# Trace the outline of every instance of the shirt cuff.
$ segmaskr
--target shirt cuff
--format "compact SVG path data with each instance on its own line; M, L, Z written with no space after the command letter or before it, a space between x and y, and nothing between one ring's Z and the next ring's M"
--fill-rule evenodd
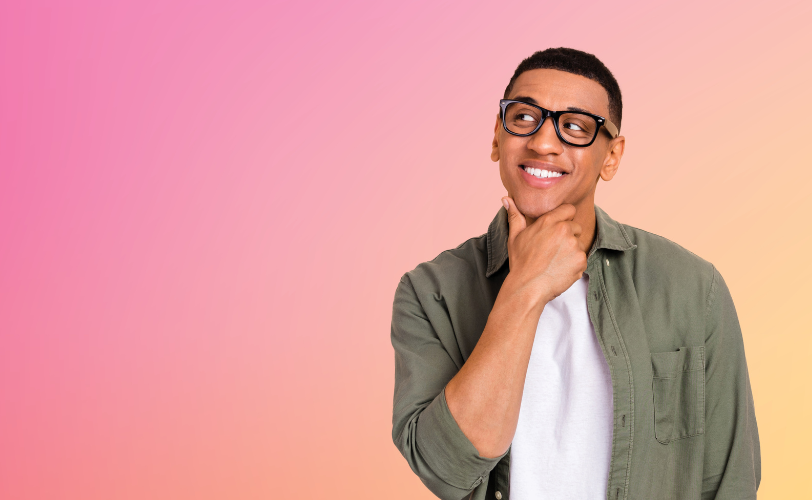
M482 483L507 451L500 456L492 458L481 457L475 447L461 430L448 407L444 389L424 410L420 415L417 423L416 442L418 450L435 473L448 484L463 489L470 490Z

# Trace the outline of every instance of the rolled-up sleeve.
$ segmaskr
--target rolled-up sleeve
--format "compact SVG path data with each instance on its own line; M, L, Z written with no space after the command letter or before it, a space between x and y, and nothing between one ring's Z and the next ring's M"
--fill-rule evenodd
M744 500L755 499L761 478L760 446L752 392L745 356L743 338L735 307L729 290L721 275L714 267L711 288L708 296L705 379L706 383L705 424L705 448L702 499L729 500Z
M476 488L485 486L490 472L502 457L483 458L458 426L446 403L444 388L460 368L441 341L437 329L451 328L450 318L435 317L433 325L407 273L401 280L395 293L391 331L391 339L395 354L395 379L392 438L397 448L406 459L411 469L434 494L443 499L460 500Z

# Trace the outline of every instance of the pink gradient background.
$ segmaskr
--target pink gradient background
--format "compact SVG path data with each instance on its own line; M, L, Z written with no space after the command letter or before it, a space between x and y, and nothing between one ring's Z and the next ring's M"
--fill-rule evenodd
M0 499L433 498L399 455L390 438L394 363L389 336L393 295L401 274L486 230L505 192L489 153L497 102L518 62L536 50L568 45L594 53L614 72L623 90L626 154L615 180L598 188L597 203L616 219L667 237L716 264L730 286L742 324L762 443L763 477L759 499L802 498L812 494L806 475L812 466L812 381L810 304L810 214L812 82L812 5L808 2L581 2L488 2L204 2L151 0L135 2L2 2L0 14ZM451 104L463 128L448 132L434 121L439 103ZM739 121L734 127L719 121L722 115Z

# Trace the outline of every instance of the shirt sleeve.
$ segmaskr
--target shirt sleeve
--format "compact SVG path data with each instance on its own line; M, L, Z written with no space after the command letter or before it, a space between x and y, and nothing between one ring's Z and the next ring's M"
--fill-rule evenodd
M755 500L761 477L760 445L754 406L741 329L730 292L720 273L713 267L713 278L707 304L707 323L705 379L706 386L705 417L705 447L702 492L702 499L729 500Z
M435 325L429 318L409 278L406 274L399 283L394 297L391 339L395 354L395 381L392 437L395 445L407 461L412 470L430 490L441 499L458 500L469 495L474 488L486 486L490 472L502 457L483 458L458 426L446 403L444 387L460 369L449 354L438 335L438 329L451 329L450 317L435 315L437 307L432 308ZM425 300L433 300L430 294ZM443 335L443 339L454 336Z

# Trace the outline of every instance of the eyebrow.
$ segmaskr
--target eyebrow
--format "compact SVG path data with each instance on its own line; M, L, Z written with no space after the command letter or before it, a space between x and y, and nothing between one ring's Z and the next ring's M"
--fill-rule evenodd
M512 98L512 100L517 100L526 102L531 104L538 105L539 105L537 101L533 98L528 96L517 96Z
M540 106L537 101L533 98L528 96L517 96L511 99L517 100ZM570 107L565 108L570 111L577 111L592 114L596 114L585 109L573 106L568 106Z
M593 114L592 112L578 107L570 106L566 108L568 109L567 110L573 111L577 111L586 113Z

